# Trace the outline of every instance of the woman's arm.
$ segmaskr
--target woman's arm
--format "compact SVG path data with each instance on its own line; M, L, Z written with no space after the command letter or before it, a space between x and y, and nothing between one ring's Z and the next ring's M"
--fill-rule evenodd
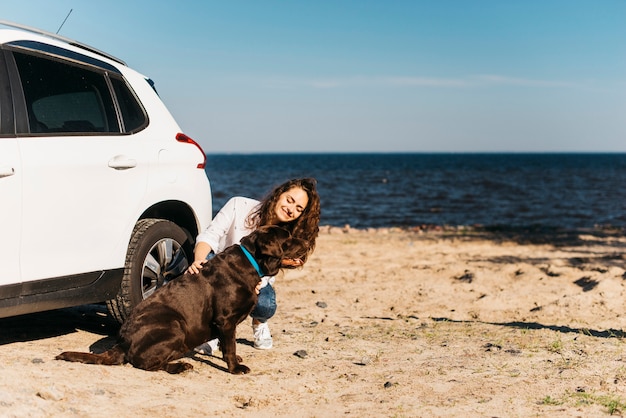
M194 274L196 274L199 272L206 260L207 255L212 251L212 247L208 243L204 242L198 242L194 250L194 260L192 264L188 268L187 272Z
M235 222L236 212L236 207L237 197L229 199L226 203L215 216L207 228L199 234L196 240L196 248L201 242L208 244L213 251L217 253L224 248L220 248L220 242L224 236L226 236L228 232ZM208 255L208 251L204 256Z
M226 247L239 242L239 239L251 232L245 225L245 219L253 208L259 203L255 200L241 197L233 197L225 204L215 216L209 226L199 234L196 240L196 245L194 249L194 261L188 269L189 273L196 273L199 271L206 260L207 255L212 251L216 253L221 251Z

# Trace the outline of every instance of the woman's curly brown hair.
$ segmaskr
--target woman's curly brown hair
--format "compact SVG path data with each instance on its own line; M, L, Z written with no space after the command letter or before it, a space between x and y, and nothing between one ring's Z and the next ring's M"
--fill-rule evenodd
M309 249L306 257L301 258L304 263L307 257L312 253L315 247L315 242L319 233L320 207L320 201L316 186L317 181L313 178L302 178L300 179L292 179L274 188L261 202L258 208L250 214L246 222L249 227L255 228L266 225L278 225L289 230L294 237L305 240L308 244ZM302 213L296 220L285 223L276 223L275 207L280 196L293 188L300 188L306 192L308 197L308 204Z

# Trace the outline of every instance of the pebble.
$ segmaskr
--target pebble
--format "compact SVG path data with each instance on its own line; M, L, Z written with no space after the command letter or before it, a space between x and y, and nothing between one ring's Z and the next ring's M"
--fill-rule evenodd
M295 352L294 355L300 358L305 358L309 355L308 354L305 350L299 350Z
M363 357L362 357L360 361L355 364L365 366L371 363L371 358L365 356Z
M50 387L39 390L37 393L37 396L45 400L51 400L58 401L64 398L64 394L60 391L53 387Z

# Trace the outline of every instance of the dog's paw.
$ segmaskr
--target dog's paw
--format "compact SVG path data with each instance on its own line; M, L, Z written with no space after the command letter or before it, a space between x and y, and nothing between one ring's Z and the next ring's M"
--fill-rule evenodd
M240 364L236 366L231 370L228 371L233 374L248 374L250 371L250 369L246 366L242 364Z
M164 368L165 371L171 374L176 374L181 373L185 371L193 369L193 365L185 362L177 362L175 363L168 363Z

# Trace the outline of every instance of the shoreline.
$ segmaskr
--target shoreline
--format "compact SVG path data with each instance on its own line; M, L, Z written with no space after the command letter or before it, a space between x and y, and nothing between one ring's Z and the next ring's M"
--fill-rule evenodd
M320 236L324 234L375 234L406 233L418 235L433 236L452 238L470 238L497 241L511 241L521 244L552 244L556 246L575 245L586 245L590 238L597 239L615 240L626 236L626 227L619 227L600 225L589 228L564 228L537 226L520 227L514 226L488 226L476 225L470 226L462 225L458 226L444 225L422 225L399 227L353 228L348 223L341 227L330 225L320 226Z
M379 230L384 231L423 232L476 232L491 233L495 234L500 233L510 233L512 232L534 234L567 233L594 233L594 232L606 234L626 234L626 226L600 225L595 225L592 227L580 227L566 228L554 226L535 225L519 226L514 226L497 224L491 225L459 225L437 224L419 224L408 226L353 227L348 222L341 226L328 224L320 225L320 231L332 229L333 231L340 230L344 232L370 232Z

